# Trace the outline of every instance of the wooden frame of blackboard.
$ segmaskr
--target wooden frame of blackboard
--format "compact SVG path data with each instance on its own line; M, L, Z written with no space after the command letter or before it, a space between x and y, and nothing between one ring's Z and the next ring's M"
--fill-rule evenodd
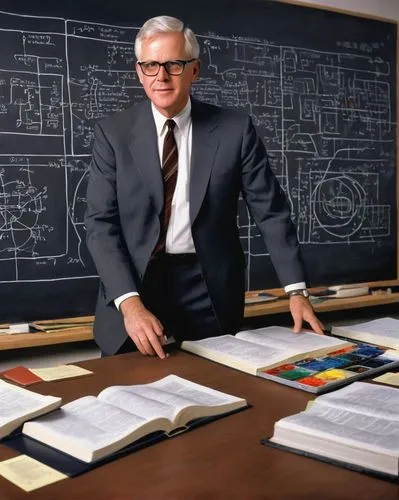
M314 3L291 0L279 0L279 3L283 3L306 8L310 8L339 13L350 16L376 20L378 21L391 23L396 25L397 40L396 43L396 52L398 57L399 51L399 20L383 17L361 12L353 11L345 9ZM384 287L399 286L399 246L397 242L396 254L397 256L397 278L393 280L387 280L368 282L364 282L371 287ZM396 207L398 213L399 211L399 158L398 154L399 150L399 135L396 129L396 188L397 202ZM399 60L397 56L396 73L396 122L398 121L399 111ZM399 236L399 217L397 217L396 223L397 233ZM327 285L332 285L332 282Z

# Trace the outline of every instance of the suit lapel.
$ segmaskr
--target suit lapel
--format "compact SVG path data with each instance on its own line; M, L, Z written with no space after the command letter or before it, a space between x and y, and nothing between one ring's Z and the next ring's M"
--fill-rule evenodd
M136 119L129 135L129 146L132 156L132 160L139 170L150 197L153 202L156 211L159 216L162 209L163 203L163 183L158 150L157 135L155 124L149 102L146 101L143 105L138 105L137 110Z
M209 117L201 103L192 99L192 145L189 200L190 198L190 216L191 226L194 222L202 205L219 144L217 136L214 132L217 127L217 123Z

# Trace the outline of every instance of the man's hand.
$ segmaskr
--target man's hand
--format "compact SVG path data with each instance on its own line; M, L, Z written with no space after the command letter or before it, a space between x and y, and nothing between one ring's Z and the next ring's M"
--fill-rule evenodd
M142 355L158 355L159 358L164 359L166 356L162 346L164 345L163 326L160 322L143 304L141 300L138 296L128 298L121 303L120 309L123 315L125 328L128 334L135 344Z
M315 314L310 301L306 298L300 295L296 295L291 297L290 298L290 309L294 322L294 327L293 329L295 333L299 333L301 331L302 327L304 321L308 323L314 332L319 334L323 334L324 325L318 320Z

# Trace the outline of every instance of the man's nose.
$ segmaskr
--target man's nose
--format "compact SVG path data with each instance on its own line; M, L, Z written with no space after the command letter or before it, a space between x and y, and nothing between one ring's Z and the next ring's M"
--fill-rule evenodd
M170 76L168 72L166 70L165 66L160 66L159 70L158 75L157 74L158 79L163 80L168 80Z

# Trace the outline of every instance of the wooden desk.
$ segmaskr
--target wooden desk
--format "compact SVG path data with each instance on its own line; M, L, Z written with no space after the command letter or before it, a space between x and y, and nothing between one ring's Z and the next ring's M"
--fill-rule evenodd
M96 394L106 386L120 384L148 383L172 373L211 387L247 398L253 407L240 413L227 417L124 457L80 476L47 486L29 494L29 500L129 500L133 499L164 500L262 499L269 500L398 500L398 485L261 445L259 439L272 434L274 422L284 416L303 410L311 396L306 393L242 373L179 351L166 360L147 358L135 353L88 361L78 364L95 372L93 376L31 386L37 391L63 397L65 402L89 394ZM0 477L0 500L19 500L28 498L26 493ZM15 456L16 452L0 444L0 461Z

